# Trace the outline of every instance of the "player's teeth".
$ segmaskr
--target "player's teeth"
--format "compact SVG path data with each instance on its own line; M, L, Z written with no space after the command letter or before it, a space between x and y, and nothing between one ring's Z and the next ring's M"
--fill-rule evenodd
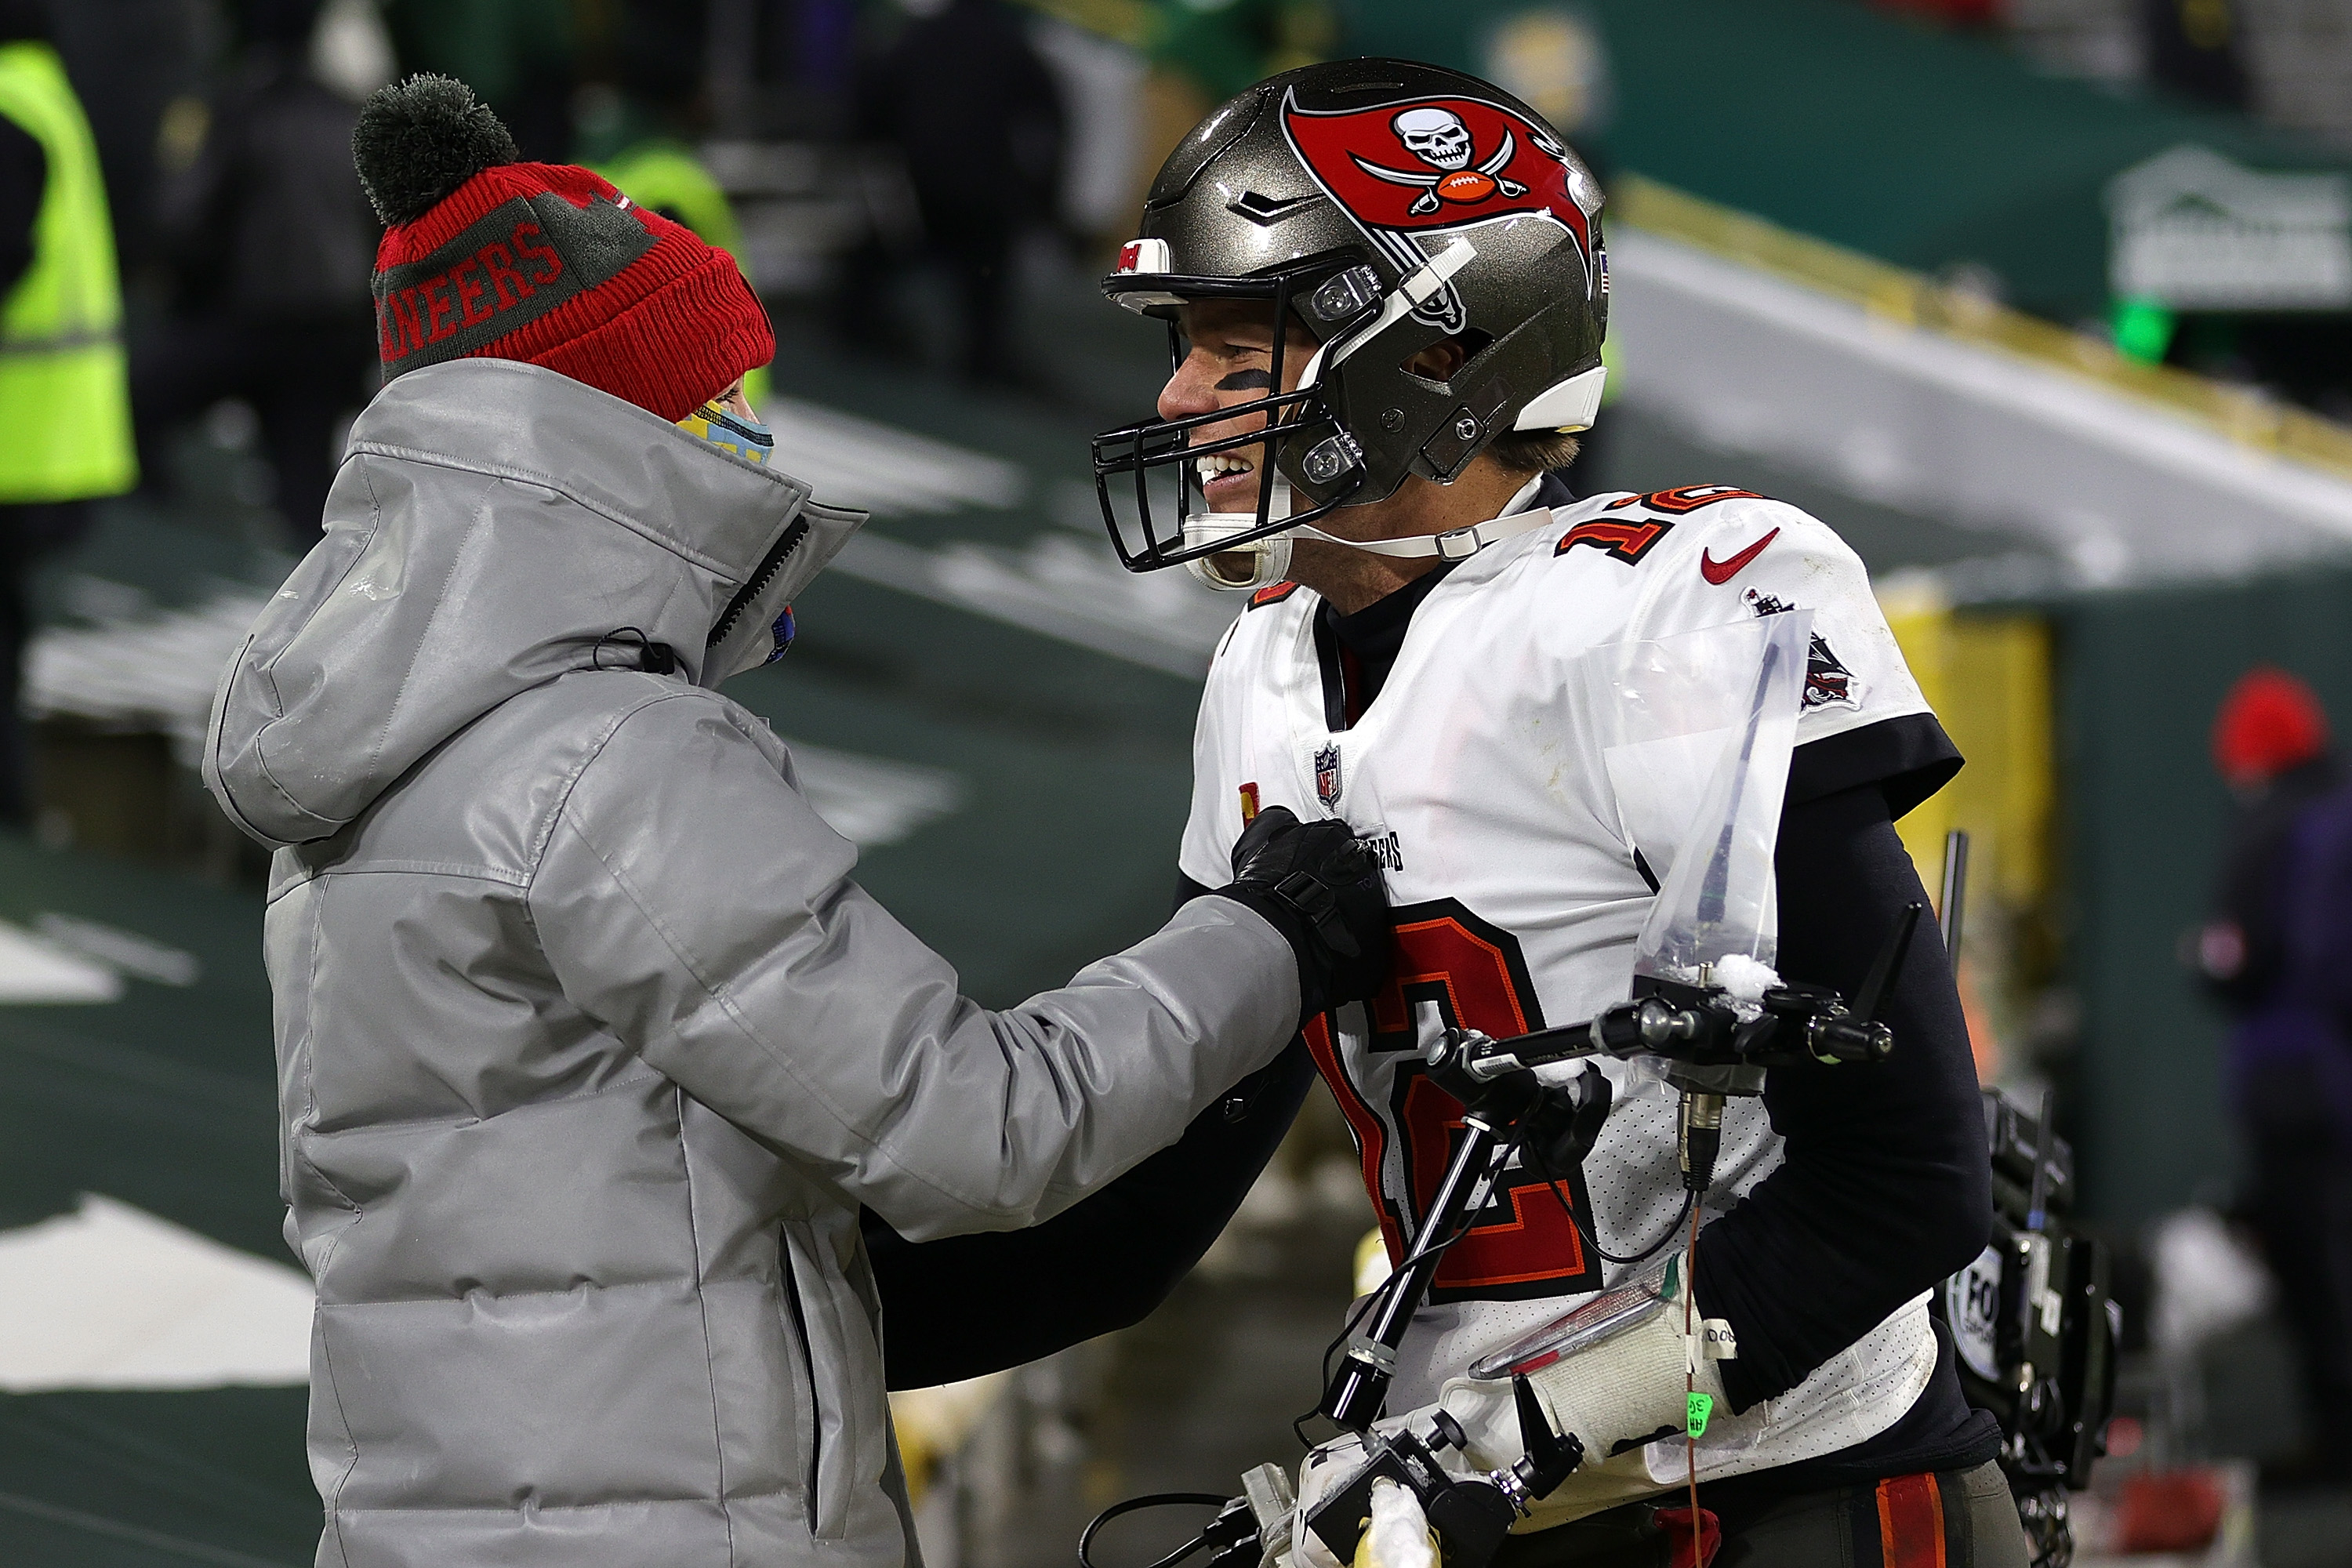
M1250 472L1254 466L1249 460L1227 454L1208 454L1196 459L1196 470L1204 479L1215 478L1227 473Z

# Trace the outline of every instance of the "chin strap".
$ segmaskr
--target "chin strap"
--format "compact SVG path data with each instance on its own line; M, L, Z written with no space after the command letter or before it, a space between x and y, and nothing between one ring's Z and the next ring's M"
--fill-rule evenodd
M1378 540L1341 539L1305 523L1289 531L1291 537L1313 539L1391 558L1436 558L1452 563L1468 559L1488 546L1550 524L1553 515L1549 508L1536 509L1434 534Z

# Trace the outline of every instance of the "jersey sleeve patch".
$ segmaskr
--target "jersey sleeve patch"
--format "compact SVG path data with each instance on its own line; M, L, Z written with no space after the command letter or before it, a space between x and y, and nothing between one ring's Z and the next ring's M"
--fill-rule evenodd
M1286 580L1257 590L1249 597L1248 609L1253 610L1281 603L1295 594L1300 585L1297 582Z
M1827 637L1818 629L1811 636L1806 677L1800 706L1806 711L1835 705L1860 712L1864 705L1864 684L1837 656ZM1742 602L1759 617L1785 613L1797 606L1752 586L1742 596Z
M1581 521L1559 538L1555 550L1556 558L1580 545L1600 549L1611 558L1631 566L1638 563L1675 525L1667 519L1603 519Z

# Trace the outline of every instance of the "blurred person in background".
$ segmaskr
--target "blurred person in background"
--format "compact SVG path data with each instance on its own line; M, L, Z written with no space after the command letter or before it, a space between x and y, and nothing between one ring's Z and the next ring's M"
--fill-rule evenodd
M2152 81L2187 99L2217 109L2244 112L2252 105L2252 81L2246 66L2245 16L2241 0L2140 0L2140 20L2147 74Z
M217 20L217 0L49 0L56 44L89 117L107 187L121 266L128 292L137 300L157 263L156 209L163 171L199 130L205 106L198 89L205 60L207 38Z
M688 228L707 244L729 253L750 274L734 206L693 145L709 117L703 74L706 44L705 28L679 26L672 8L635 0L619 7L593 62L601 79L583 84L576 98L577 160L647 208ZM766 365L747 374L743 394L754 406L765 405L770 383Z
M1344 826L1267 813L1238 852L1233 879L1065 987L993 1013L961 996L955 973L850 879L857 852L810 807L784 742L714 689L790 646L793 601L862 523L780 470L740 379L774 352L766 315L732 260L581 168L530 163L461 83L420 76L370 99L352 142L363 185L388 226L373 270L386 384L356 421L320 542L270 600L220 686L202 758L205 784L231 820L277 853L264 941L278 1026L286 1233L317 1283L310 1450L328 1510L320 1561L481 1568L899 1563L918 1555L881 1376L879 1306L858 1231L860 1205L918 1237L1021 1226L1066 1207L1177 1138L1189 1120L1278 1055L1310 1012L1370 994L1385 974L1388 918L1377 868ZM1045 837L1079 876L1087 847Z
M1987 27L1994 26L2000 20L2002 9L2000 0L1873 0L1879 8L1956 26Z
M1024 15L998 0L921 0L901 32L864 75L856 115L861 137L898 150L913 188L929 252L948 274L961 322L958 368L971 384L1011 383L1021 379L1010 350L1015 242L1027 231L1054 226L1057 216L1066 119L1056 83L1029 39ZM853 314L870 319L876 305L871 279L857 286Z
M2218 713L2212 739L2214 761L2238 805L2210 918L2196 935L2195 966L2232 1020L2224 1057L2231 1103L2247 1157L2247 1184L2238 1210L2255 1233L2280 1288L2279 1303L2299 1348L2310 1442L2302 1459L2273 1469L2277 1478L2352 1479L2352 1455L2326 1434L2352 1402L2352 790L2330 746L2326 716L2315 692L2295 676L2270 667L2252 668L2233 686Z
M107 201L90 129L50 39L47 9L40 0L0 0L0 823L22 827L29 816L26 743L18 705L29 629L28 574L42 553L73 539L87 526L88 501L131 489L137 474L121 342L121 298Z
M311 74L308 50L322 0L243 0L236 11L242 48L226 81L215 94L192 163L165 184L160 223L179 294L173 313L135 346L131 380L146 470L159 489L166 471L163 442L173 429L224 398L241 397L253 406L276 481L275 503L298 553L320 538L320 515L338 459L339 426L368 395L373 354L365 278L378 232L349 160L356 107Z
M572 155L575 54L583 16L605 7L570 0L382 0L381 11L402 72L437 72L467 82L509 128L524 157L551 162ZM700 38L709 0L654 0L650 7L678 35ZM630 9L647 8L642 0L631 0Z

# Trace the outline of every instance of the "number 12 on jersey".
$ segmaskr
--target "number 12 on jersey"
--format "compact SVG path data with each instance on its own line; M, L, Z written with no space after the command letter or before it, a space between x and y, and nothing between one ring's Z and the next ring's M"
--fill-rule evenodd
M1462 1134L1464 1107L1428 1078L1422 1060L1427 1047L1447 1027L1472 1027L1499 1039L1544 1026L1517 939L1448 899L1394 910L1394 967L1389 984L1367 1007L1370 1037L1335 1031L1328 1015L1311 1021L1307 1031L1308 1046L1350 1125L1392 1265L1415 1237ZM1601 1270L1560 1199L1589 1214L1582 1169L1556 1171L1561 1190L1554 1193L1541 1175L1516 1161L1502 1172L1467 1233L1448 1250L1432 1285L1432 1303L1467 1300L1531 1300L1600 1289Z

